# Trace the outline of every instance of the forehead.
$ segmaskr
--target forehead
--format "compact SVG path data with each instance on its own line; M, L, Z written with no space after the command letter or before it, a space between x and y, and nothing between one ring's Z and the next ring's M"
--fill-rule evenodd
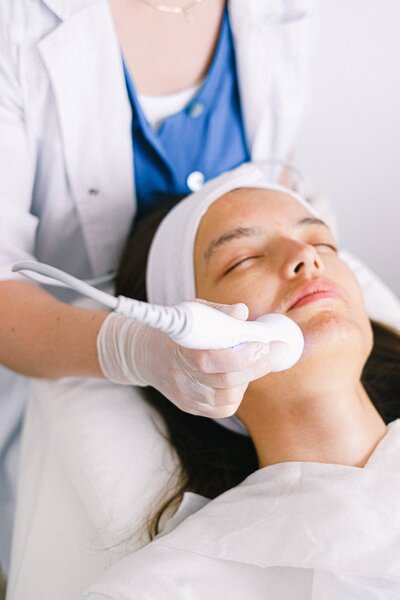
M205 238L214 235L216 231L223 230L230 226L261 225L271 228L291 223L303 217L312 216L308 209L289 194L276 190L244 188L229 192L214 202L203 216L198 231L198 237Z

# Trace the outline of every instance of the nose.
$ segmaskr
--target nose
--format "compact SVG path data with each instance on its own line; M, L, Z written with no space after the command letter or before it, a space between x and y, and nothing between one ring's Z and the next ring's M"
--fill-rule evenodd
M324 265L315 247L314 246L293 240L288 243L283 269L283 274L286 279L292 279L300 276L304 278L315 276L315 274L322 274L324 270Z

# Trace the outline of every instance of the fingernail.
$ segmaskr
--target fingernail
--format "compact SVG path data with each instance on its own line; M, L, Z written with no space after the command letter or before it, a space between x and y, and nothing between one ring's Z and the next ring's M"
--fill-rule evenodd
M237 303L236 305L235 303L235 308L236 318L239 318L243 320L247 320L249 312L249 310L246 304L244 303Z

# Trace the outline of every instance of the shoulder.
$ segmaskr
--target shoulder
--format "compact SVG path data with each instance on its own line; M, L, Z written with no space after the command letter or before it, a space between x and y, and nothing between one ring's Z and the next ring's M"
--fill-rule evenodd
M56 16L42 0L3 0L0 3L0 38L2 42L7 42L13 44L26 44L35 39L39 39L53 27L57 22Z
M169 546L168 540L172 532L185 525L186 519L198 512L211 501L196 494L186 493L182 502L176 513L166 524L162 533L151 543L117 562L100 577L91 587L85 595L83 600L151 600L155 598L159 600L179 599L177 592L177 581L182 581L186 574L190 573L190 585L196 578L196 572L200 581L207 567L203 564L206 559Z
M171 600L184 600L186 591L200 585L205 573L210 573L213 560L180 550L153 543L150 544L119 561L104 573L90 588L84 596L82 600L96 600L105 598L111 600Z
M0 41L18 44L25 44L35 40L39 40L44 36L51 32L53 28L74 15L88 6L96 4L102 5L107 0L70 0L68 3L63 0L2 0L0 3Z
M265 0L250 0L244 3L242 0L231 0L229 4L229 11L231 19L236 22L254 26L258 29L266 25L286 24L298 22L314 13L317 4L317 0L292 0L290 3L285 0L276 0L272 2L265 2Z

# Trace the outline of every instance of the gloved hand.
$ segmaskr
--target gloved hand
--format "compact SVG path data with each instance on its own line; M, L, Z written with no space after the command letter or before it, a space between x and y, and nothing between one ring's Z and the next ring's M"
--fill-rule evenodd
M249 382L268 374L282 357L269 352L269 346L258 342L248 342L232 349L212 350L195 350L182 347L171 340L166 334L123 315L111 313L104 322L98 335L97 343L99 363L104 374L110 380L118 383L143 386L150 385L158 389L161 393L182 410L189 413L214 418L225 418L234 414L241 402ZM233 317L247 321L248 311L246 304L225 305L204 302Z

